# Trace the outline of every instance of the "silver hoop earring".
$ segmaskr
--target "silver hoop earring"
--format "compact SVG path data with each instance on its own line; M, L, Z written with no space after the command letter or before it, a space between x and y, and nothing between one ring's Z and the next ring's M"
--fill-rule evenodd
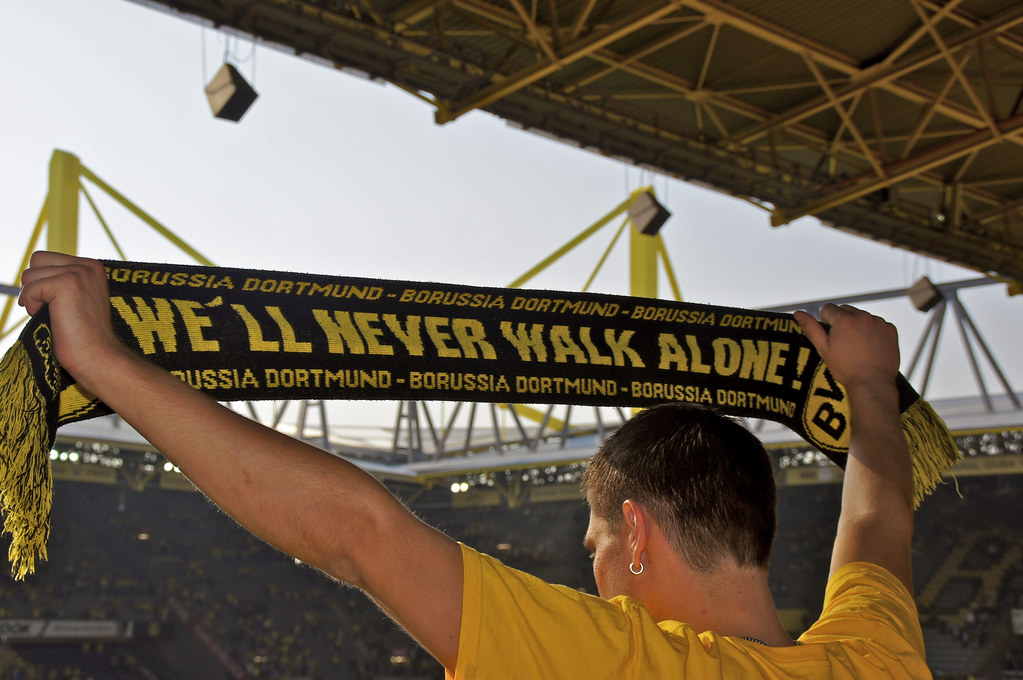
M645 566L642 562L640 562L638 571L630 561L629 567L629 571L634 575L640 575L644 572Z

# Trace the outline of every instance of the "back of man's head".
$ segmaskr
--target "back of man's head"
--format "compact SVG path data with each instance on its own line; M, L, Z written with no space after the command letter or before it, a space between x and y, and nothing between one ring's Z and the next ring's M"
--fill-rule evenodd
M630 498L642 504L654 517L673 549L696 571L709 575L717 565L732 562L744 568L766 568L776 530L776 493L771 462L760 441L740 423L704 407L683 403L669 403L642 411L609 437L587 466L582 482L591 511L616 531L621 525L623 501Z

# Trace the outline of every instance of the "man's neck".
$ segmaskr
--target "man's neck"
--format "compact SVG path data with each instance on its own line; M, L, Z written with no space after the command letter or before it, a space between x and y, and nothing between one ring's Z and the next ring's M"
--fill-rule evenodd
M770 646L786 646L794 644L780 621L768 584L766 570L723 565L707 576L697 573L682 563L682 579L660 585L645 604L657 620L677 620L690 625L699 632L712 631L722 635L753 639Z

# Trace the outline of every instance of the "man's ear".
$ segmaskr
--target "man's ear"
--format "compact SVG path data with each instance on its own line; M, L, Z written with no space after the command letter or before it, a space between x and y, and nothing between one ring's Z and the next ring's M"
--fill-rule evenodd
M632 499L627 499L623 502L622 509L624 523L627 533L626 538L628 548L636 563L644 558L649 538L649 523L651 519L645 507L640 503Z

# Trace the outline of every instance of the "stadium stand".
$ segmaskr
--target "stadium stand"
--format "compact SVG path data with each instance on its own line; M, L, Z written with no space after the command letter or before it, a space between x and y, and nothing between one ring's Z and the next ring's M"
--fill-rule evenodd
M23 583L0 578L0 620L75 619L114 621L132 632L127 640L47 643L0 639L0 679L101 679L339 678L343 680L441 677L440 668L358 592L341 587L250 536L198 494L149 488L137 493L124 486L57 482L50 559ZM915 575L930 664L939 678L1021 677L1023 646L1009 624L1012 609L1023 607L1022 531L1016 519L1021 480L1015 476L966 478L940 488L918 511ZM454 537L546 579L594 592L589 560L581 544L588 516L583 503L558 502L507 507L452 508L444 491L421 496L413 506L422 517ZM781 488L779 508L779 536L773 560L771 581L783 619L796 636L820 611L841 486L825 484Z

